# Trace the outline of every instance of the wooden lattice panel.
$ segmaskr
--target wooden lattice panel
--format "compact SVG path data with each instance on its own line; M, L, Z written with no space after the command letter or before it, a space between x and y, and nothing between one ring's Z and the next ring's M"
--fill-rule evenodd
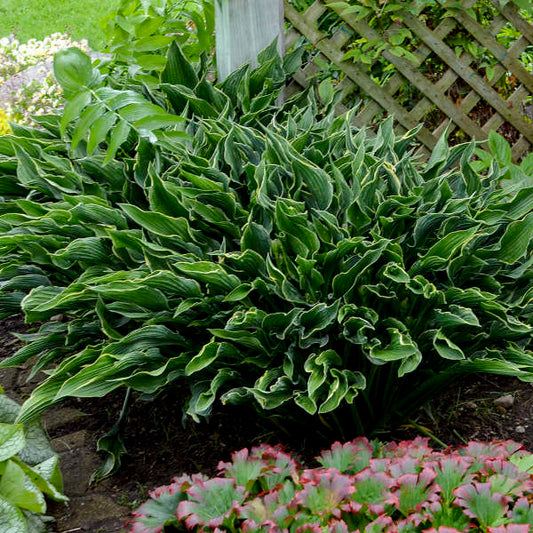
M474 4L474 0L465 0L461 3L465 10L453 10L453 17L445 18L432 30L423 19L408 12L400 12L403 26L409 29L413 37L410 58L398 57L385 48L380 57L390 65L394 73L383 83L378 83L371 75L371 67L343 58L348 47L357 39L388 41L389 36L401 27L396 22L381 35L364 20L359 20L333 4L336 0L317 0L302 13L285 0L285 18L291 24L286 36L286 47L290 48L302 36L314 47L314 54L338 69L338 85L343 91L343 103L339 108L340 113L350 107L354 92L363 102L354 119L358 127L370 126L384 114L394 116L401 131L414 128L422 124L417 136L426 151L433 148L445 129L458 140L471 138L481 141L487 139L490 130L500 131L511 143L513 160L518 161L533 147L533 126L527 111L533 92L533 74L527 70L518 59L528 46L533 45L533 28L510 3L502 10L497 0L493 0L495 14L488 25L482 26L466 11ZM460 32L491 56L494 71L489 81L473 56L464 50L459 57L447 40ZM324 75L313 58L295 75L289 91L296 91ZM509 24L522 35L506 48L496 39L500 29ZM327 34L320 26L325 16L336 17L337 23L328 26L334 29ZM408 87L416 96L407 104L402 96ZM431 65L441 65L437 76L431 72ZM499 87L505 79L506 93Z

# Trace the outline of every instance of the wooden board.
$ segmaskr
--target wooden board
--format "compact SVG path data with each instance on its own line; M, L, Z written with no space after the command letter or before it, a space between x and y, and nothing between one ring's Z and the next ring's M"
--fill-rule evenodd
M216 18L216 41L218 78L221 82L234 70L246 63L256 66L258 53L278 38L278 49L281 55L283 51L283 39L279 37L283 34L283 0L215 0Z

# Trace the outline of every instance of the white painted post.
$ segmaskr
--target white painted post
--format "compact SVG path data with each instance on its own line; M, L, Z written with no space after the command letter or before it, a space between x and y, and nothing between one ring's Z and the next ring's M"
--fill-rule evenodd
M257 57L258 53L278 38L278 51L283 55L283 23L284 19L283 0L215 0L216 18L216 39L218 80L222 81L232 72L245 63L250 63L253 67L257 65Z

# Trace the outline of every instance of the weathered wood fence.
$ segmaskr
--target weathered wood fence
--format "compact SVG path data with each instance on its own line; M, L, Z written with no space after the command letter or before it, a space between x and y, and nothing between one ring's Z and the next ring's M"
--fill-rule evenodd
M480 23L468 13L475 0L461 0L459 9L454 9L435 23L435 17L416 16L408 11L397 12L398 20L381 32L370 23L371 16L358 20L355 14L335 4L335 0L316 0L309 7L297 9L290 0L283 0L287 30L284 40L286 50L298 42L305 42L310 50L305 67L295 75L287 94L300 90L329 76L343 92L339 112L362 102L354 119L359 127L372 126L384 116L394 115L399 130L404 131L423 124L417 135L425 153L432 149L446 128L452 138L460 142L468 139L485 140L492 129L498 131L511 143L513 160L518 161L533 148L533 126L530 114L533 107L533 75L518 58L527 50L533 56L533 27L519 12L511 1L502 9L498 0L490 0L494 8L484 13L484 25ZM401 57L391 52L392 45L387 45L377 58L367 64L343 58L347 51L363 42L390 42L393 34L403 28L408 29L410 37L402 46L407 47L409 54ZM467 51L470 47L455 49L453 42L458 35L484 52L485 63ZM497 37L503 27L521 35L508 41L512 43L506 48ZM259 9L260 0L228 0L249 3ZM376 76L373 70L377 62L381 73L388 72L388 76ZM278 7L281 0L270 0ZM324 64L328 64L328 72L324 72Z
M283 54L283 39L279 36L283 35L283 0L215 0L216 20L217 60L218 77L222 81L236 68L249 61L255 67L258 53L271 43L274 39L278 37L278 51Z

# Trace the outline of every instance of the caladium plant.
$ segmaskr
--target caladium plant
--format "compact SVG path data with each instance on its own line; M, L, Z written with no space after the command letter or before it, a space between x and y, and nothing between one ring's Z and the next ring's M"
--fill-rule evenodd
M455 449L432 451L426 438L383 445L359 438L346 444L336 443L317 458L321 466L313 469L304 469L282 449L265 446L233 453L232 462L219 464L220 476L209 481L199 477L177 477L170 486L157 489L150 493L150 499L135 511L129 525L130 533L159 533L165 523L180 531L237 531L274 533L331 532L426 532L449 533L467 531L490 533L524 533L533 529L533 471L520 470L515 464L530 460L532 455L515 442L472 443ZM268 490L264 490L265 483L257 482L272 477L272 463L286 463L288 456L291 466Z
M323 100L311 90L279 104L285 78L299 66L300 49L280 59L274 43L259 56L259 68L242 67L220 84L209 81L205 63L189 63L177 43L170 43L164 71L154 70L152 78L113 79L112 70L100 71L81 54L70 50L56 60L69 100L62 117L39 118L43 130L15 126L13 135L0 137L0 255L0 316L23 310L27 321L45 322L38 332L21 337L30 343L0 365L12 367L36 355L35 371L46 369L48 376L24 405L19 420L29 421L45 408L69 396L100 397L122 386L151 395L179 380L189 383L191 395L185 410L194 419L209 415L217 398L224 403L251 402L263 411L320 421L338 435L370 432L396 417L405 416L459 376L471 372L499 373L533 381L532 326L532 284L533 186L530 157L519 166L494 163L484 175L472 167L475 144L448 147L443 136L426 164L413 158L413 132L396 136L391 119L383 122L375 138L353 127L352 113L335 116L336 97Z

